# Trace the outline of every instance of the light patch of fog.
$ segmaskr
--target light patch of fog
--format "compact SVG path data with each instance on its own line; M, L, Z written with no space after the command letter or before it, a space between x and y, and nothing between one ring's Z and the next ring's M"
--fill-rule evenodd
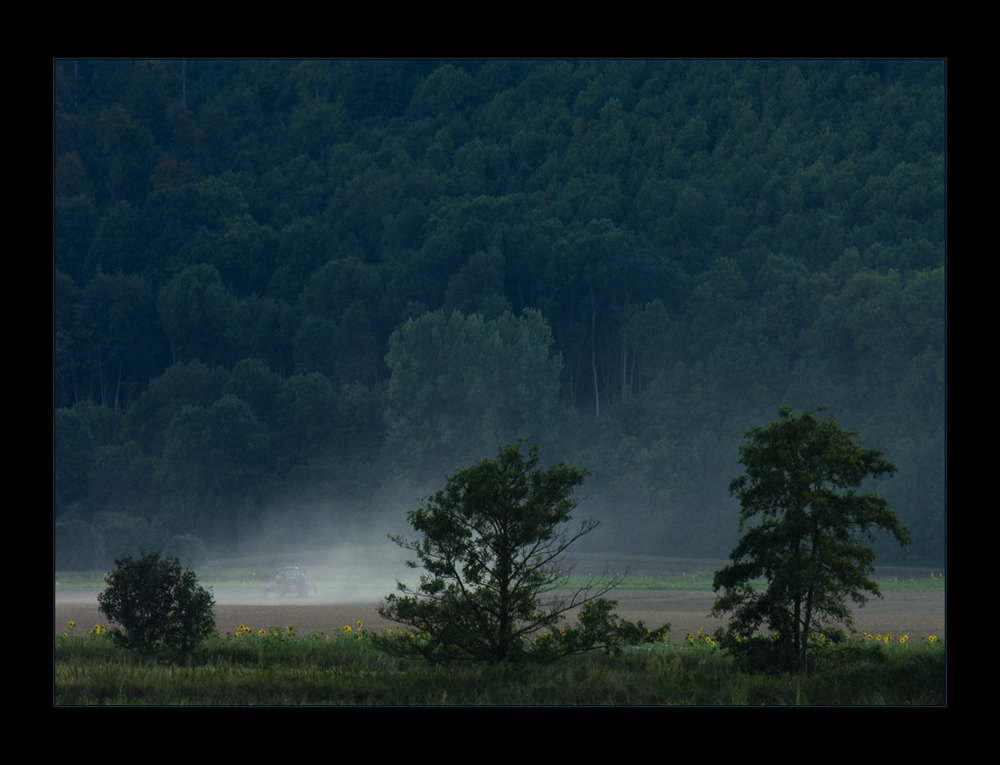
M416 560L415 554L396 545L387 537L394 534L415 542L421 538L407 523L407 512L420 505L420 499L445 485L446 477L442 475L438 486L418 486L401 482L385 484L367 504L349 504L326 499L288 503L268 509L257 529L249 530L234 544L231 556L211 561L200 574L213 589L218 604L271 604L374 603L397 591L397 580L416 590L423 569L406 567L407 560ZM624 513L607 500L604 492L588 493L585 488L576 494L580 502L565 528L571 535L588 516L598 519L600 526L574 542L560 568L575 575L597 576L644 572L664 573L661 559L639 557L633 539L648 535L649 528L636 528L634 513ZM276 573L288 565L303 568L308 582L317 588L303 599L293 595L279 596L272 590ZM238 576L239 587L226 588Z
M407 560L417 560L414 552L397 547L387 536L396 535L415 541L421 537L407 523L407 512L420 505L420 499L443 487L447 478L443 472L436 486L388 482L367 502L343 502L327 495L274 504L257 522L223 547L209 548L209 562L196 570L202 584L211 588L218 605L304 605L376 603L397 590L397 580L416 590L423 570L406 567ZM683 563L648 554L650 534L660 517L644 518L611 499L614 493L587 485L577 492L579 502L566 529L571 534L585 518L594 517L601 525L573 543L559 569L574 575L587 576L657 574L676 572L693 573L691 561ZM307 582L317 588L306 597L276 595L275 575L289 565L304 569ZM58 601L74 596L62 590L55 595ZM96 592L81 593L75 597L96 598ZM713 570L706 565L698 565L698 570Z
M391 534L415 541L421 538L407 523L407 511L418 506L416 498L431 493L415 494L413 486L384 488L371 503L361 507L328 501L303 502L272 507L255 530L248 529L223 555L215 557L197 572L204 585L212 587L216 602L221 605L242 604L314 605L336 603L376 603L395 591L399 580L415 590L424 571L406 566L408 560L417 560L412 551L401 548L388 538ZM276 573L291 565L303 569L308 583L317 589L304 597L277 594L274 587ZM605 572L610 561L585 555L572 573L588 574ZM578 545L590 536L607 538L609 527L603 524L591 534L579 540ZM572 527L589 514L577 509ZM599 552L601 545L590 543L584 548L589 552Z
M416 585L420 574L406 566L406 560L414 558L389 540L388 534L407 534L406 510L399 510L400 504L359 507L319 501L270 508L257 529L248 530L234 543L230 556L214 558L198 573L205 584L212 586L218 604L283 604L365 603L377 602L396 590L397 579ZM286 567L302 568L311 591L308 596L278 595L274 587L276 574Z
M312 605L335 603L376 603L395 590L397 578L405 581L416 572L406 568L406 553L386 539L384 545L344 544L325 550L304 548L297 554L291 551L269 558L270 566L263 562L257 568L265 573L258 576L260 588L246 589L246 583L239 589L226 589L224 584L213 586L216 602L223 605L233 604ZM274 575L286 566L299 566L305 573L306 581L317 589L304 598L291 595L279 596L273 589ZM221 569L213 577L224 581L227 561L218 561L214 564Z

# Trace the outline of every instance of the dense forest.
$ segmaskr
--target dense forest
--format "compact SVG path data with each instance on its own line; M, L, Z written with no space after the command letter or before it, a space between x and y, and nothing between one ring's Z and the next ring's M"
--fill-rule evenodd
M728 493L744 431L776 419L779 406L822 407L898 466L897 476L880 486L917 541L905 554L885 547L886 560L937 563L945 555L946 67L942 61L384 61L58 60L53 65L54 257L53 284L54 531L60 568L95 568L137 546L232 550L266 532L276 539L317 542L325 529L403 513L453 471L520 437L540 444L543 458L590 468L584 511L601 516L604 544L655 554L722 556L736 539L737 507Z

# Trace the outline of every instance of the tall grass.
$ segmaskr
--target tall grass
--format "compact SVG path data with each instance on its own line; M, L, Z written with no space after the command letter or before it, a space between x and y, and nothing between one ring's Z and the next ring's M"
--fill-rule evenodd
M391 657L376 650L360 631L330 637L316 633L303 637L280 627L261 635L253 631L210 639L189 659L166 655L151 661L119 650L100 634L56 636L54 700L56 704L234 705L281 704L450 705L766 705L943 704L945 699L945 650L942 641L883 642L860 636L824 651L815 671L807 677L747 675L734 670L731 659L705 641L657 644L629 650L617 657L595 654L567 658L549 665L495 666L460 664L433 666L421 661Z

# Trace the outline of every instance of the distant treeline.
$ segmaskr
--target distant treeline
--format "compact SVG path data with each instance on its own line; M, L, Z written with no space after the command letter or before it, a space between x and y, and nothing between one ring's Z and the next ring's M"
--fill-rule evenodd
M589 467L588 500L618 544L671 554L724 555L735 539L737 510L727 491L743 431L776 418L779 406L821 406L900 467L883 489L917 541L900 560L939 561L944 545L945 65L940 61L338 61L64 60L55 62L54 432L55 516L61 549L89 548L103 561L142 540L197 534L212 546L253 531L266 509L317 500L356 523L389 484L440 488L443 475L521 436L541 444L543 457Z

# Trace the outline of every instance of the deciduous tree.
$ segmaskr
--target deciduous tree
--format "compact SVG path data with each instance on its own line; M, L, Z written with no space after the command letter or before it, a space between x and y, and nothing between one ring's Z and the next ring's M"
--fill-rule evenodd
M790 407L781 407L779 419L766 428L753 427L746 434L747 442L739 448L746 474L732 480L729 491L741 501L740 529L752 522L731 554L732 563L715 573L714 591L725 591L713 606L713 615L732 614L728 646L744 659L760 660L757 650L765 644L754 636L765 622L776 636L768 643L764 662L770 669L806 671L810 636L839 623L852 624L846 599L864 605L868 594L882 597L877 583L871 579L875 552L863 539L874 540L874 529L886 530L903 546L910 542L909 534L885 499L874 493L856 493L865 479L895 474L896 468L876 449L865 449L856 442L857 433L845 431L831 418L818 419L809 410L796 417ZM754 585L760 578L767 583L762 591Z
M408 626L420 635L416 640L399 640L382 635L378 644L393 652L419 654L433 660L470 660L496 664L525 659L547 659L597 649L618 650L622 643L661 639L669 627L651 633L640 623L622 623L612 611L615 603L601 597L621 581L621 577L606 578L543 603L542 597L568 586L561 564L568 546L597 527L597 521L585 520L575 530L566 525L576 504L572 491L585 480L586 471L561 463L540 471L537 445L524 458L520 442L500 448L497 457L458 471L445 486L408 515L413 528L424 535L420 542L391 537L400 546L415 553L425 571L416 590L399 583L400 595L389 595L378 611L384 617ZM566 612L582 605L578 627L555 629ZM540 630L553 630L533 643L532 639Z

